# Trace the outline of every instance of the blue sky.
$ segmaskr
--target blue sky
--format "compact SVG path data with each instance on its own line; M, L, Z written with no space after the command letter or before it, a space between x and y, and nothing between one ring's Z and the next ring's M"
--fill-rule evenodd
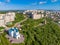
M26 10L27 9L32 10L37 9L41 9L54 10L60 10L60 0L0 0L0 10L16 10L14 9L19 10Z

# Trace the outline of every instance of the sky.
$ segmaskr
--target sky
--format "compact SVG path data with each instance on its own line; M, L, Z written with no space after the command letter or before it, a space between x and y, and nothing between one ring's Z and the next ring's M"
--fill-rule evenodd
M41 9L54 10L60 10L60 0L0 0L0 10L32 10Z

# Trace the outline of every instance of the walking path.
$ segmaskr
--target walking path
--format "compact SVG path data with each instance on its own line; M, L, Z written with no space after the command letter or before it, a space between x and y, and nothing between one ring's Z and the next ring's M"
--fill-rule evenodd
M37 25L33 27L36 27L41 26L45 24L40 23Z
M15 27L21 23L25 22L28 18L28 17L24 15L25 19L21 21L16 23L13 27ZM8 30L10 28L6 26L5 25L5 29Z
M12 27L14 27L21 23L25 22L28 18L26 17L25 19L17 23Z

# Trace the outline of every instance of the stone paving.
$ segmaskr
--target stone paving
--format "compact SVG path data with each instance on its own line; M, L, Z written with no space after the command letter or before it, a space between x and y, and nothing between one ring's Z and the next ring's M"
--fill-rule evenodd
M21 37L18 39L14 38L8 35L6 35L6 39L7 37L8 39L11 43L23 43L24 41L24 36L22 34Z

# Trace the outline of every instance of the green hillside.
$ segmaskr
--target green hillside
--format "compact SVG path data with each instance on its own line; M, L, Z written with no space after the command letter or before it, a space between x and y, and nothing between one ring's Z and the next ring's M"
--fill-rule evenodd
M47 22L49 23L45 24L44 23L44 18L38 20L34 20L29 18L29 19L22 23L20 24L23 25L22 28L23 29L19 32L24 35L25 40L24 43L18 44L12 44L7 40L9 39L5 38L6 33L4 33L0 35L0 41L1 39L0 44L1 45L60 45L60 29L59 25L58 25L51 20L52 19L47 19ZM20 18L19 20L17 20L19 23ZM44 25L39 25L39 24L43 24ZM37 27L37 25L38 25L38 26Z

